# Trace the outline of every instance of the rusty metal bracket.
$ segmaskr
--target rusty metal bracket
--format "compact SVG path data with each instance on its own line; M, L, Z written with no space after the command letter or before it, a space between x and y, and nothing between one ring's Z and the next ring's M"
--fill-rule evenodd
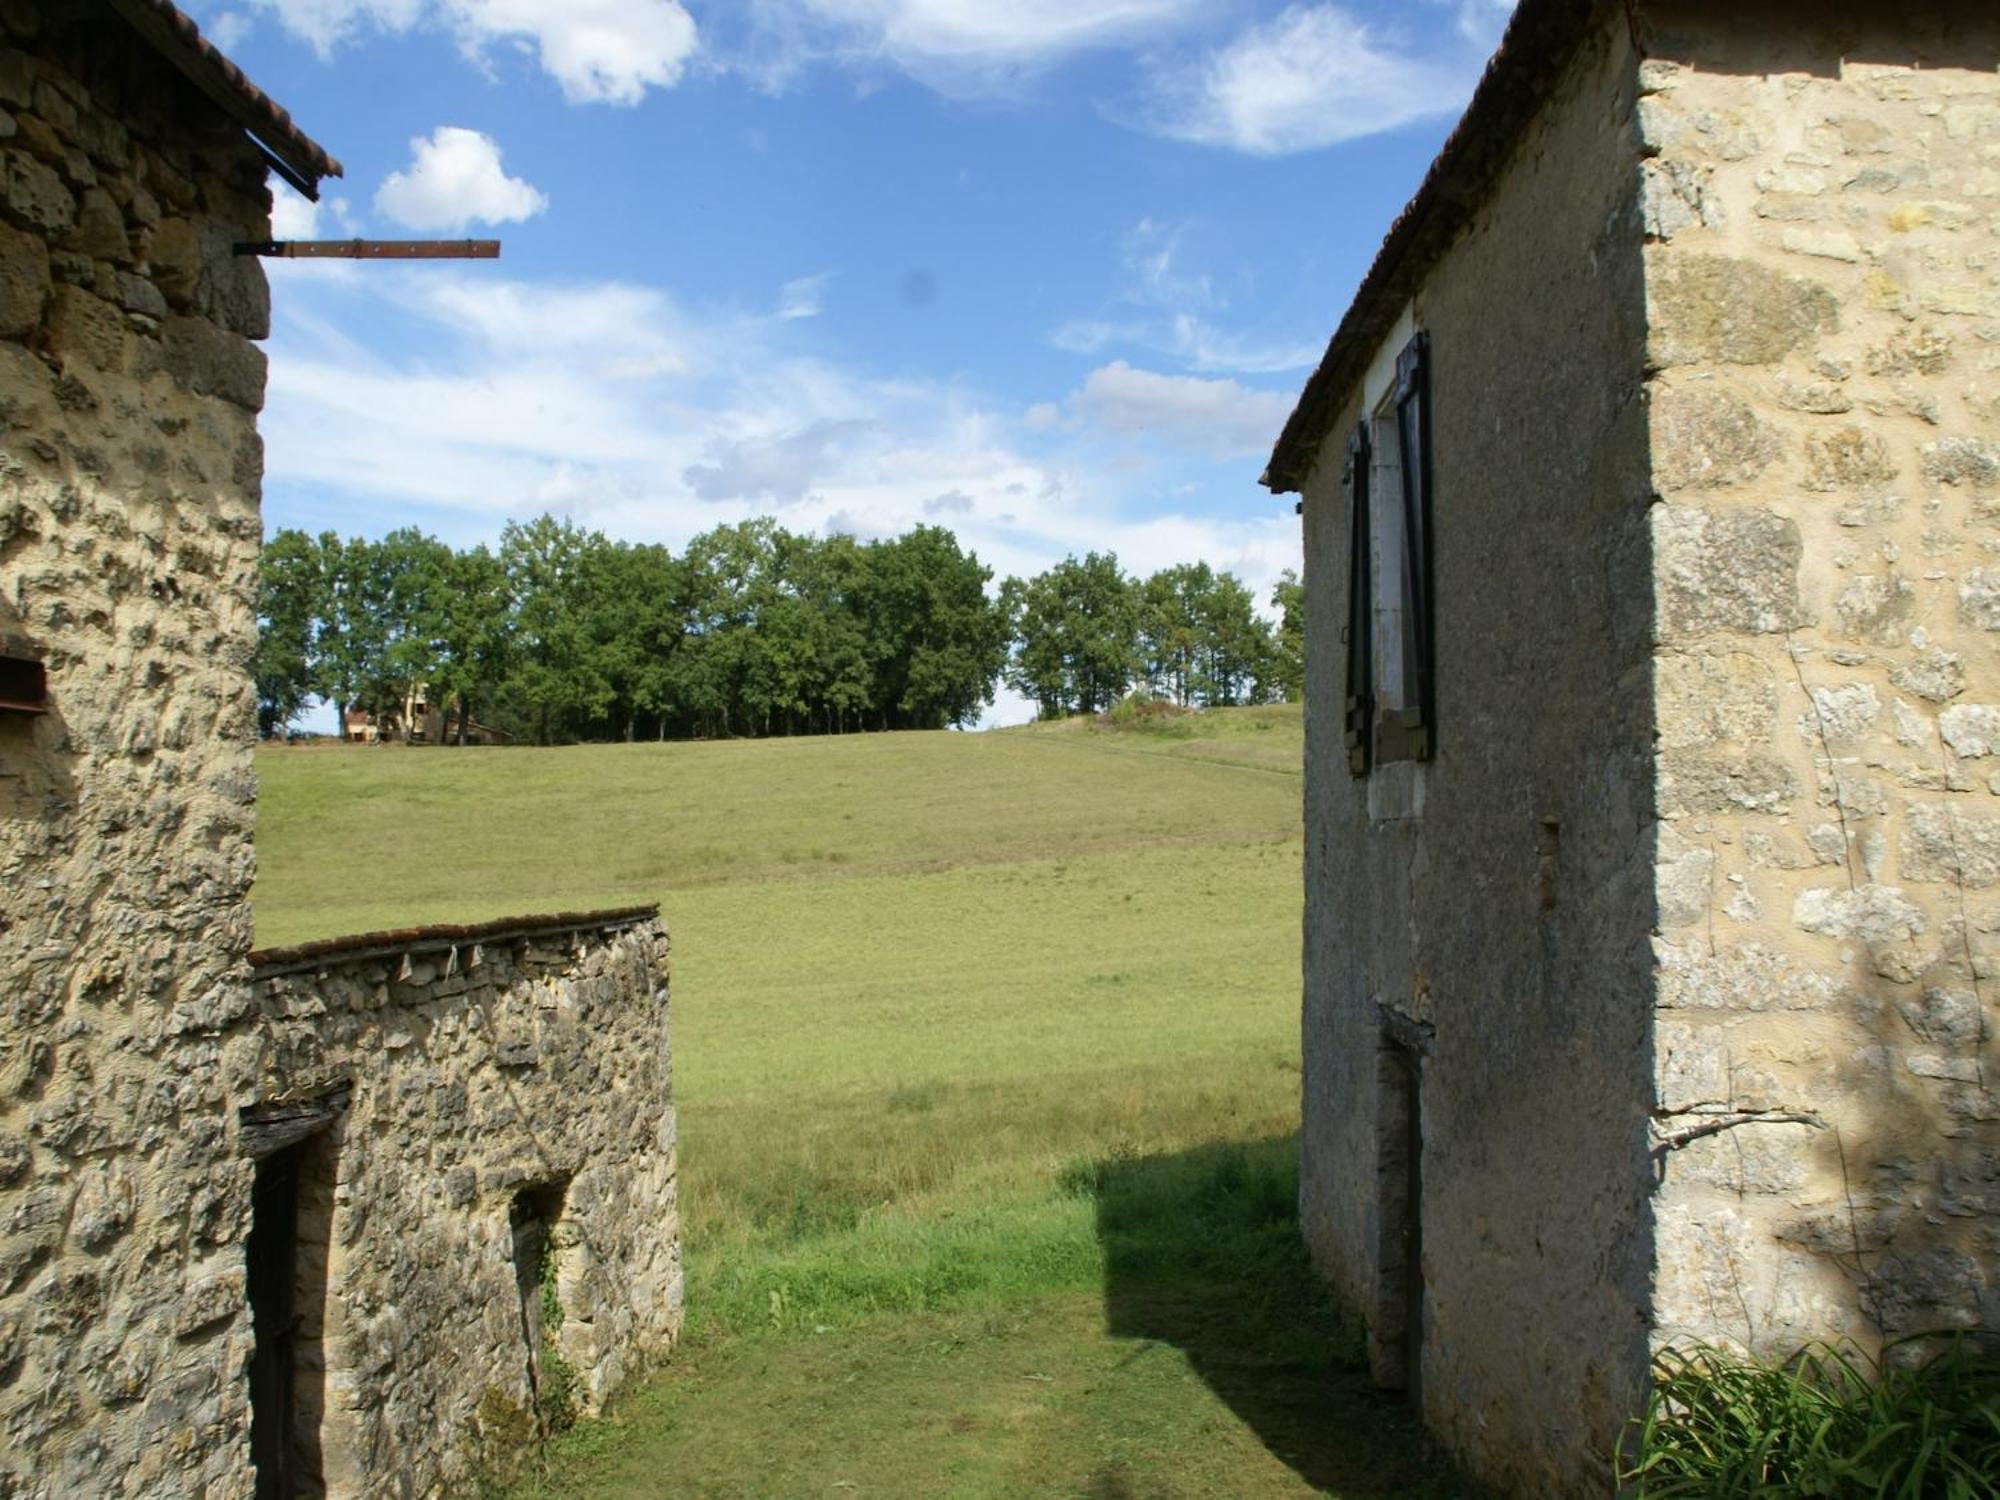
M239 241L233 248L238 256L296 259L415 260L446 259L498 259L500 254L499 240L368 240L359 239L316 241Z

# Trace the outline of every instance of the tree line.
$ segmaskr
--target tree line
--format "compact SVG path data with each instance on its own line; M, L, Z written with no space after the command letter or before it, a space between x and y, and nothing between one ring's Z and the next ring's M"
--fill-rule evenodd
M1301 588L1289 572L1273 594L1279 625L1259 617L1251 591L1231 574L1193 563L1137 579L1097 552L990 590L993 574L945 528L927 525L881 540L792 534L767 517L711 529L677 555L664 545L624 543L548 515L505 527L497 545L456 549L412 527L372 540L281 529L263 547L257 673L260 730L279 735L317 698L347 712L392 713L422 692L443 740L465 744L479 726L532 743L933 729L974 724L1004 680L1051 717L1101 711L1135 688L1193 707L1296 699L1301 686Z

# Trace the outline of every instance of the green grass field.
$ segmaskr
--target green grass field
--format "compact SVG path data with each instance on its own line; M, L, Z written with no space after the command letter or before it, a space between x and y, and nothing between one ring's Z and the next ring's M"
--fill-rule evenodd
M1403 1409L1370 1394L1356 1349L1306 1268L1295 1225L1301 745L1297 710L1268 708L1115 733L1078 723L983 735L934 734L532 750L272 749L262 759L258 941L270 945L371 928L660 900L674 940L674 1034L689 1323L681 1351L609 1415L557 1441L523 1496L1444 1496L1456 1490L1424 1457Z

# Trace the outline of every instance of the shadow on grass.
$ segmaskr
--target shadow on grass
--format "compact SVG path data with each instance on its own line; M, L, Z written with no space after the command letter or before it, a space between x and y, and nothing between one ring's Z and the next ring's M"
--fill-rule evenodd
M1210 1144L1173 1154L1108 1158L1072 1169L1070 1187L1096 1197L1098 1234L1105 1254L1105 1303L1109 1332L1118 1337L1170 1345L1182 1351L1197 1374L1272 1453L1319 1491L1351 1500L1456 1496L1461 1488L1427 1446L1408 1406L1370 1383L1362 1342L1310 1265L1297 1222L1297 1138L1277 1137L1254 1141ZM1121 1493L1114 1480L1102 1493Z

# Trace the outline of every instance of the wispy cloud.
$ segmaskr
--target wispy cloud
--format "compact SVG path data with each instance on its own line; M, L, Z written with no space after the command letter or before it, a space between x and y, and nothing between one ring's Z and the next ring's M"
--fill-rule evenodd
M1144 218L1126 235L1120 248L1120 284L1114 297L1097 313L1065 322L1050 333L1051 342L1069 352L1093 356L1117 349L1144 349L1168 356L1199 372L1273 375L1311 365L1319 352L1289 329L1275 333L1256 327L1231 327L1228 318L1233 299L1210 272L1192 263L1185 247L1190 227Z
M449 31L469 60L487 67L495 47L517 47L534 55L572 103L636 104L649 88L670 88L679 81L700 43L694 20L678 0L246 0L257 14L269 17L328 57L345 43L371 32L400 34L422 26ZM248 12L237 11L233 31L240 40Z
M836 274L830 271L788 281L781 287L778 316L785 321L817 317L823 311L825 292Z
M752 0L746 67L769 83L781 85L806 67L825 62L864 70L890 66L940 91L956 95L1010 93L1028 79L1086 50L1156 44L1162 36L1217 12L1218 0L915 0Z
M1322 148L1456 110L1467 96L1484 58L1483 45L1469 45L1502 9L1496 0L1460 0L1457 26L1442 39L1391 34L1340 4L1294 4L1201 57L1156 66L1151 99L1142 121L1161 135L1269 157Z
M1117 433L1153 435L1175 446L1204 449L1221 458L1249 455L1267 451L1292 408L1292 397L1284 393L1255 390L1232 380L1169 375L1136 369L1120 360L1092 371L1068 404L1077 416Z

